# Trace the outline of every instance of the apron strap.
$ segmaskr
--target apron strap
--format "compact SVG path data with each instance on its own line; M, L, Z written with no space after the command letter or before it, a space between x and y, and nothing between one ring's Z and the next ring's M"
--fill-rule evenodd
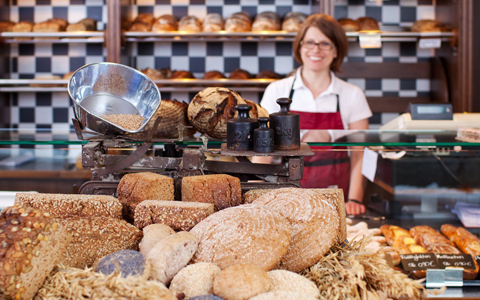
M290 89L289 96L289 97L293 102L294 89L293 89L295 81L296 81L296 75L295 75L292 85ZM340 112L339 100L339 96L340 95L336 94L335 95L337 99L337 105L336 112Z

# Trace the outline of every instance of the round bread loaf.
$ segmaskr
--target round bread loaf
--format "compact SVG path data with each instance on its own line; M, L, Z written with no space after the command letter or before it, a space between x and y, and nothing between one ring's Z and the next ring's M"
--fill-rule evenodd
M292 227L292 239L288 251L282 259L277 267L280 269L284 269L295 272L299 272L315 264L333 245L337 238L339 227L339 217L335 206L325 200L317 193L310 190L294 188L284 188L272 191L256 199L251 205L267 208L277 212L287 218Z
M6 20L8 21L0 21L0 32L8 32L12 31L12 29L15 24L14 22L10 21Z
M197 263L189 265L178 272L172 280L169 289L178 293L184 293L186 299L197 296L213 294L213 283L214 279L221 271L221 269L215 265L210 263Z
M233 70L230 74L229 78L232 79L250 79L254 77L247 71L242 69L236 68L238 69Z
M154 137L159 138L179 138L179 132L178 125L191 126L188 120L187 113L188 105L184 102L180 102L175 99L172 100L168 99L162 99L161 104L150 121L145 127L145 131L148 133L158 117L161 117L161 120L155 132ZM192 128L184 128L183 136L192 136L196 131Z
M256 75L256 78L261 79L259 78L274 79L281 79L282 77L281 75L271 70L264 70L260 72Z
M148 76L150 79L154 80L158 80L165 79L162 73L158 70L151 68L147 68L142 70L141 71L141 72Z
M155 17L150 13L140 13L134 20L134 22L141 22L149 24L150 28L152 27L155 21Z
M180 20L178 24L178 30L181 31L201 32L202 30L202 26L200 21L197 17L193 16L185 16L180 19Z
M289 32L298 32L300 29L303 23L306 19L308 17L306 14L299 12L290 12L285 15L284 20L282 24L282 30Z
M179 71L174 71L171 75L171 79L195 79L195 76L191 72L183 70L177 70Z
M260 294L254 297L250 298L250 300L292 300L296 299L307 300L318 300L318 298L313 296L310 294L304 292L298 291L285 291L281 290L283 291L273 291L265 293Z
M238 104L246 104L245 100L237 93L226 88L216 87L210 87L201 91L193 98L188 107L188 119L195 129L202 133L205 133L214 138L225 139L226 137L226 125L229 118L235 117L236 113L234 107Z
M153 248L156 243L166 237L171 235L175 233L173 229L168 226L161 224L153 224L147 226L143 228L143 237L139 245L140 254L141 252L145 257L152 248Z
M443 27L441 23L439 21L427 19L426 19L415 21L411 28L412 33L413 32L439 32L443 31Z
M251 31L251 27L252 21L250 15L246 12L241 11L243 12L237 13L235 13L229 16L225 21L225 31L228 32L246 32Z
M210 13L205 16L203 23L203 31L206 32L215 32L220 31L223 29L223 25L224 21L222 16L220 14L216 13Z
M252 31L276 31L280 30L280 17L277 13L269 11L267 11L256 15L255 19L252 25Z
M360 32L361 31L378 31L379 29L378 21L370 17L361 17L356 20L357 24L358 23Z
M219 273L214 279L213 288L215 294L227 300L247 300L259 294L267 292L271 289L272 281L268 275L267 272L256 266L249 264L237 264L226 268Z
M144 22L136 21L132 23L129 28L129 31L142 32L147 32L151 31L152 26L148 23Z
M199 239L198 249L193 258L193 262L207 262L214 263L222 269L239 263L255 265L267 271L273 268L281 259L287 251L291 238L291 230L288 220L275 211L260 206L245 205L228 208L211 215L196 225L190 232Z
M163 15L156 19L152 27L152 31L176 31L178 28L178 21L176 17L172 15Z
M345 31L346 32L355 32L360 30L360 26L359 25L355 20L348 18L342 18L338 20L338 21Z
M52 18L48 20L45 22L50 23L54 23L59 25L59 31L65 31L67 26L68 26L68 21L64 19L58 18Z
M252 108L249 113L252 118L258 119L258 117L269 117L269 114L267 110L256 103L250 100L245 99L246 103L250 105Z
M218 71L212 70L214 71L209 71L204 74L203 79L222 79L226 78L224 74Z
M301 292L309 295L316 299L320 298L320 292L315 283L305 277L300 275L296 273L285 270L273 270L268 272L269 276L272 280L273 285L271 291L288 291Z
M88 31L96 31L97 29L97 21L95 19L91 18L85 18L76 23L81 24L87 25L86 26Z

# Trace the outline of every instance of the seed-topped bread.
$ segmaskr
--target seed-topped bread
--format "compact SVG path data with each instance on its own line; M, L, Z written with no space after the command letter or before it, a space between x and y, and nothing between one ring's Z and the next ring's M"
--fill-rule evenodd
M15 205L22 206L29 206L46 211L54 216L62 218L75 217L84 217L101 216L110 217L118 219L122 219L122 206L118 199L112 196L100 195L63 194L28 193L17 193L15 197Z
M31 299L35 295L47 276L62 258L66 248L72 237L66 230L51 214L31 207L19 207L15 206L5 209L0 215L0 299Z

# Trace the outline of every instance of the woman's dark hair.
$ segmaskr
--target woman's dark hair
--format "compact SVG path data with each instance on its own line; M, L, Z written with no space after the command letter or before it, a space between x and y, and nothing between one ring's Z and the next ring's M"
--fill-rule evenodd
M313 14L306 19L298 33L293 44L294 57L299 64L303 64L300 53L301 44L300 44L303 39L308 28L312 27L316 27L332 41L336 48L337 56L333 61L330 68L333 72L339 72L339 69L348 50L348 41L344 30L342 27L332 16L324 14Z

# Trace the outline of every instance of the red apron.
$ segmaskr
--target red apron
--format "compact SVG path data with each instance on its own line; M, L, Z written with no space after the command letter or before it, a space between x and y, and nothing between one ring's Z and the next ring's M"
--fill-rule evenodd
M350 171L350 162L348 154L347 147L340 147L327 146L323 147L311 147L315 153L315 156L308 156L304 157L304 167L303 178L300 182L303 188L326 188L329 186L336 185L343 190L345 199L348 199L348 194ZM307 129L318 129L323 130L332 129L343 130L344 128L340 112L338 94L337 97L337 111L329 113L317 113L294 111L291 112L300 114L300 128L304 130ZM293 99L293 85L289 97Z

